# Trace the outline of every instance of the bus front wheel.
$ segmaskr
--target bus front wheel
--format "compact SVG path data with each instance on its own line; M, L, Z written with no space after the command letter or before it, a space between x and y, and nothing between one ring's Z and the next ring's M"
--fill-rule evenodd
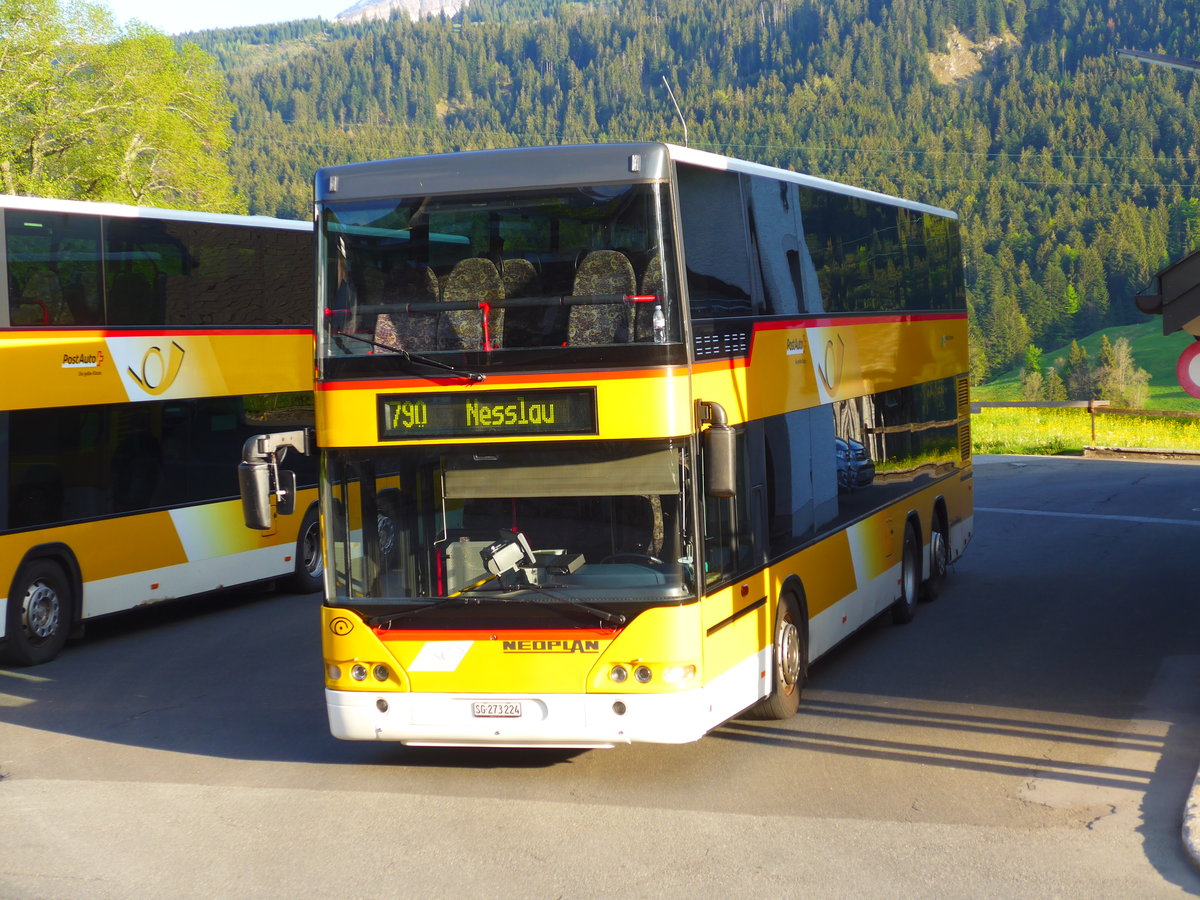
M5 661L16 665L31 666L47 662L58 655L65 644L71 625L73 602L70 581L60 566L49 559L34 559L21 566L13 582L7 605Z
M892 607L892 619L897 624L908 624L914 619L918 597L921 572L920 547L915 526L909 520L905 527L900 580L901 594Z
M807 671L807 650L799 604L791 593L784 593L781 597L777 608L772 661L772 691L750 710L755 718L782 720L792 717L798 710Z

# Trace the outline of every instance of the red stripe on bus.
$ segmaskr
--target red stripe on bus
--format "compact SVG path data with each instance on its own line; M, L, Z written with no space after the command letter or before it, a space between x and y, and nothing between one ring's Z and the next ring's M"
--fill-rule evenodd
M684 365L663 368L593 372L553 373L534 372L510 375L487 374L487 385L516 385L527 388L551 384L589 384L606 381L632 380L642 378L661 378L665 373L685 376L688 370ZM431 385L442 387L457 386L486 392L488 387L479 388L459 377L441 378L424 378L413 376L402 380L377 380L321 382L316 385L317 391L362 390L397 390L400 384L415 388Z
M967 312L949 312L947 313L911 313L882 315L804 318L789 320L772 320L755 323L754 331L761 331L801 328L848 326L866 324L895 324L953 320L966 320Z
M34 330L11 328L0 329L0 338L18 337L23 339L31 337L73 339L83 338L158 337L219 336L266 336L270 335L291 336L313 336L312 329L292 327L273 328L258 326L253 326L242 329L216 329L182 328L171 330L155 330L139 329L117 330L79 329L67 327L60 328L54 327Z
M473 641L556 640L610 640L616 637L622 629L587 629L553 630L508 629L492 630L477 629L467 630L432 629L397 629L375 628L376 634L383 640L426 641Z

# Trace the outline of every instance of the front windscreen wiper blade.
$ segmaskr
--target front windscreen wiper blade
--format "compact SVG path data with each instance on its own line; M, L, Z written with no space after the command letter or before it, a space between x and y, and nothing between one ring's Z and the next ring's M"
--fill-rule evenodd
M450 605L462 605L463 601L462 597L455 596L436 600L420 605L397 611L368 618L364 621L370 627L376 627L387 624L396 619L404 618L420 614L431 610L440 609Z
M338 337L348 338L386 351L390 354L399 355L403 360L416 365L422 365L446 371L458 377L465 378L473 382L480 383L486 380L486 376L482 373L460 369L431 358L411 353L405 349L381 343L347 332L338 330L333 333Z
M575 599L554 594L536 587L530 586L521 588L522 595L527 591L542 595L536 597L487 594L460 594L461 599L502 603L526 603L536 605L557 605L564 604L596 616L606 623L618 625L626 624L627 617L619 613L615 613L587 604Z

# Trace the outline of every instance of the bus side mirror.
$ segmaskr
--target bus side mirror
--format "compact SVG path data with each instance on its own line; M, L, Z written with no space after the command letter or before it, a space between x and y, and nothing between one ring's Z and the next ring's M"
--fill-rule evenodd
M310 436L307 430L253 436L246 441L243 448L243 458L238 467L238 476L245 526L258 531L272 528L271 496L276 497L275 512L279 515L291 515L295 512L297 480L294 471L279 469L278 464L289 448L308 454L310 447Z
M257 530L265 530L272 527L272 514L270 504L270 495L271 467L268 462L241 462L238 467L238 475L245 527Z
M717 402L701 402L702 421L710 423L703 435L705 491L709 496L721 498L736 497L737 470L736 432L727 422L725 411Z

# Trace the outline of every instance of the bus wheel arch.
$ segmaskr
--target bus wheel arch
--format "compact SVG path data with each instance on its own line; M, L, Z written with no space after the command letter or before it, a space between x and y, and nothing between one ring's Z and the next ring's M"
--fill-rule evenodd
M314 502L307 509L298 530L295 552L295 570L289 581L289 588L298 593L312 593L322 589L324 576L324 560L319 518L318 505Z
M949 541L948 519L944 497L940 497L935 501L930 528L928 560L928 576L923 580L920 590L920 599L927 602L935 600L938 596L944 583L948 571L950 546Z
M808 657L808 623L806 598L801 583L794 577L787 580L781 589L775 617L772 645L770 692L751 708L751 715L756 718L781 720L792 717L798 710L804 685L807 679Z
M31 666L50 661L60 653L73 629L81 620L81 575L76 557L65 545L51 544L32 549L18 566L9 590L6 612L6 632L3 658L14 665Z
M920 591L920 585L922 572L920 531L916 516L911 514L905 521L901 558L900 594L891 607L893 622L897 624L908 624L913 620Z

